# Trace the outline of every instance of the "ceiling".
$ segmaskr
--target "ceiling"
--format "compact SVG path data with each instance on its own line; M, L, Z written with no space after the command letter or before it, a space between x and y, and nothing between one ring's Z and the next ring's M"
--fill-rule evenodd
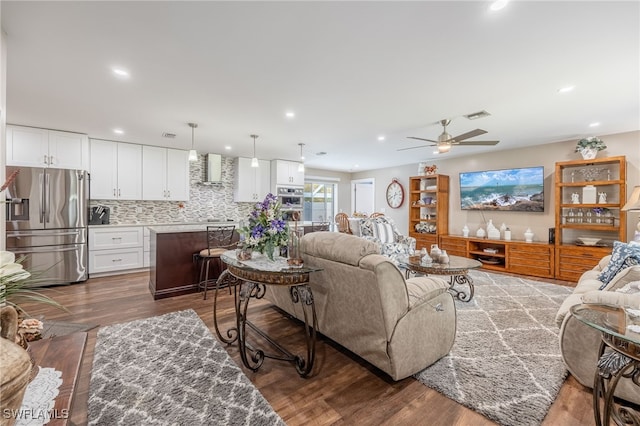
M452 118L448 132L454 136L480 127L489 133L471 140L501 140L496 147L453 147L446 158L640 129L640 3L636 1L512 1L501 11L491 12L487 1L409 2L188 2L184 1L32 2L2 0L0 12L7 43L7 123L88 133L89 137L187 149L191 146L190 122L196 122L195 147L200 153L212 152L230 156L253 156L252 133L258 134L256 148L258 158L299 160L301 142L308 167L345 171L366 170L441 159L430 147L398 152L399 148L422 145L406 136L436 139L442 130L438 120ZM471 121L462 115L487 110L491 116ZM117 78L112 72L113 66L128 70L129 78ZM177 134L173 140L162 137L163 131ZM558 88L575 86L571 92L559 93ZM295 111L295 118L284 117L286 111Z

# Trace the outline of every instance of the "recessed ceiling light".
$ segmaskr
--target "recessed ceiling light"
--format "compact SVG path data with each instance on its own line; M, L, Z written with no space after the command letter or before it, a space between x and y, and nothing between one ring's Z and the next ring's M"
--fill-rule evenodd
M381 135L377 137L378 142L379 141L383 141L385 140L385 136L383 135Z
M125 132L121 129L117 128L112 130L114 131L113 132L117 134L122 134Z
M558 88L558 93L566 93L570 92L574 90L575 86L566 86L559 89Z
M594 123L590 123L589 126L590 127L595 127L600 126L600 123L598 122L592 122Z
M495 0L490 6L490 10L495 11L501 10L502 9L508 4L509 0Z
M289 118L293 118L295 117L295 113L292 111L287 111L285 114L286 117Z
M130 76L129 72L124 69L115 67L111 69L113 70L112 71L116 76L124 78L128 78Z
M359 168L359 166L360 165L356 164L355 163L354 168Z
M230 150L233 148L230 146L225 146L225 150Z

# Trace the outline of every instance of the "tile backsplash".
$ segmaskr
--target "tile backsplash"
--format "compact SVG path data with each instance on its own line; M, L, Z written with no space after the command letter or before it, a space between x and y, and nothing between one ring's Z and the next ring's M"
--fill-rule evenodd
M230 219L237 220L247 218L253 206L253 203L237 203L233 201L234 170L232 157L222 157L222 183L207 185L200 184L204 180L205 168L205 155L199 155L199 160L190 164L190 200L185 202L171 201L104 200L90 200L90 206L104 205L110 207L110 224L120 224L189 222L197 222L209 219ZM136 209L141 209L140 213L136 213Z

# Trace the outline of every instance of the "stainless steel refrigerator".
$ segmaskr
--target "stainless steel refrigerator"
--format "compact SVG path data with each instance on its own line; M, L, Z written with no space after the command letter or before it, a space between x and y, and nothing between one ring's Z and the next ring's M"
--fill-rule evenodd
M6 167L7 177L15 170L20 169L16 179L5 191L7 199L6 248L18 256L27 255L23 265L30 270L38 271L39 277L44 279L43 285L79 282L87 280L87 261L88 257L87 240L87 208L89 193L88 175L86 171L61 169L20 167Z

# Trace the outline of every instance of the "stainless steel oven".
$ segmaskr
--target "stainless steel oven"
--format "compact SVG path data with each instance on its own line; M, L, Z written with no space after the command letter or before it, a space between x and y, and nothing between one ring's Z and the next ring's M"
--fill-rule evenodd
M302 213L304 205L304 189L299 187L295 188L291 187L277 187L277 196L278 200L281 204L281 209L283 212L292 211L299 211Z

